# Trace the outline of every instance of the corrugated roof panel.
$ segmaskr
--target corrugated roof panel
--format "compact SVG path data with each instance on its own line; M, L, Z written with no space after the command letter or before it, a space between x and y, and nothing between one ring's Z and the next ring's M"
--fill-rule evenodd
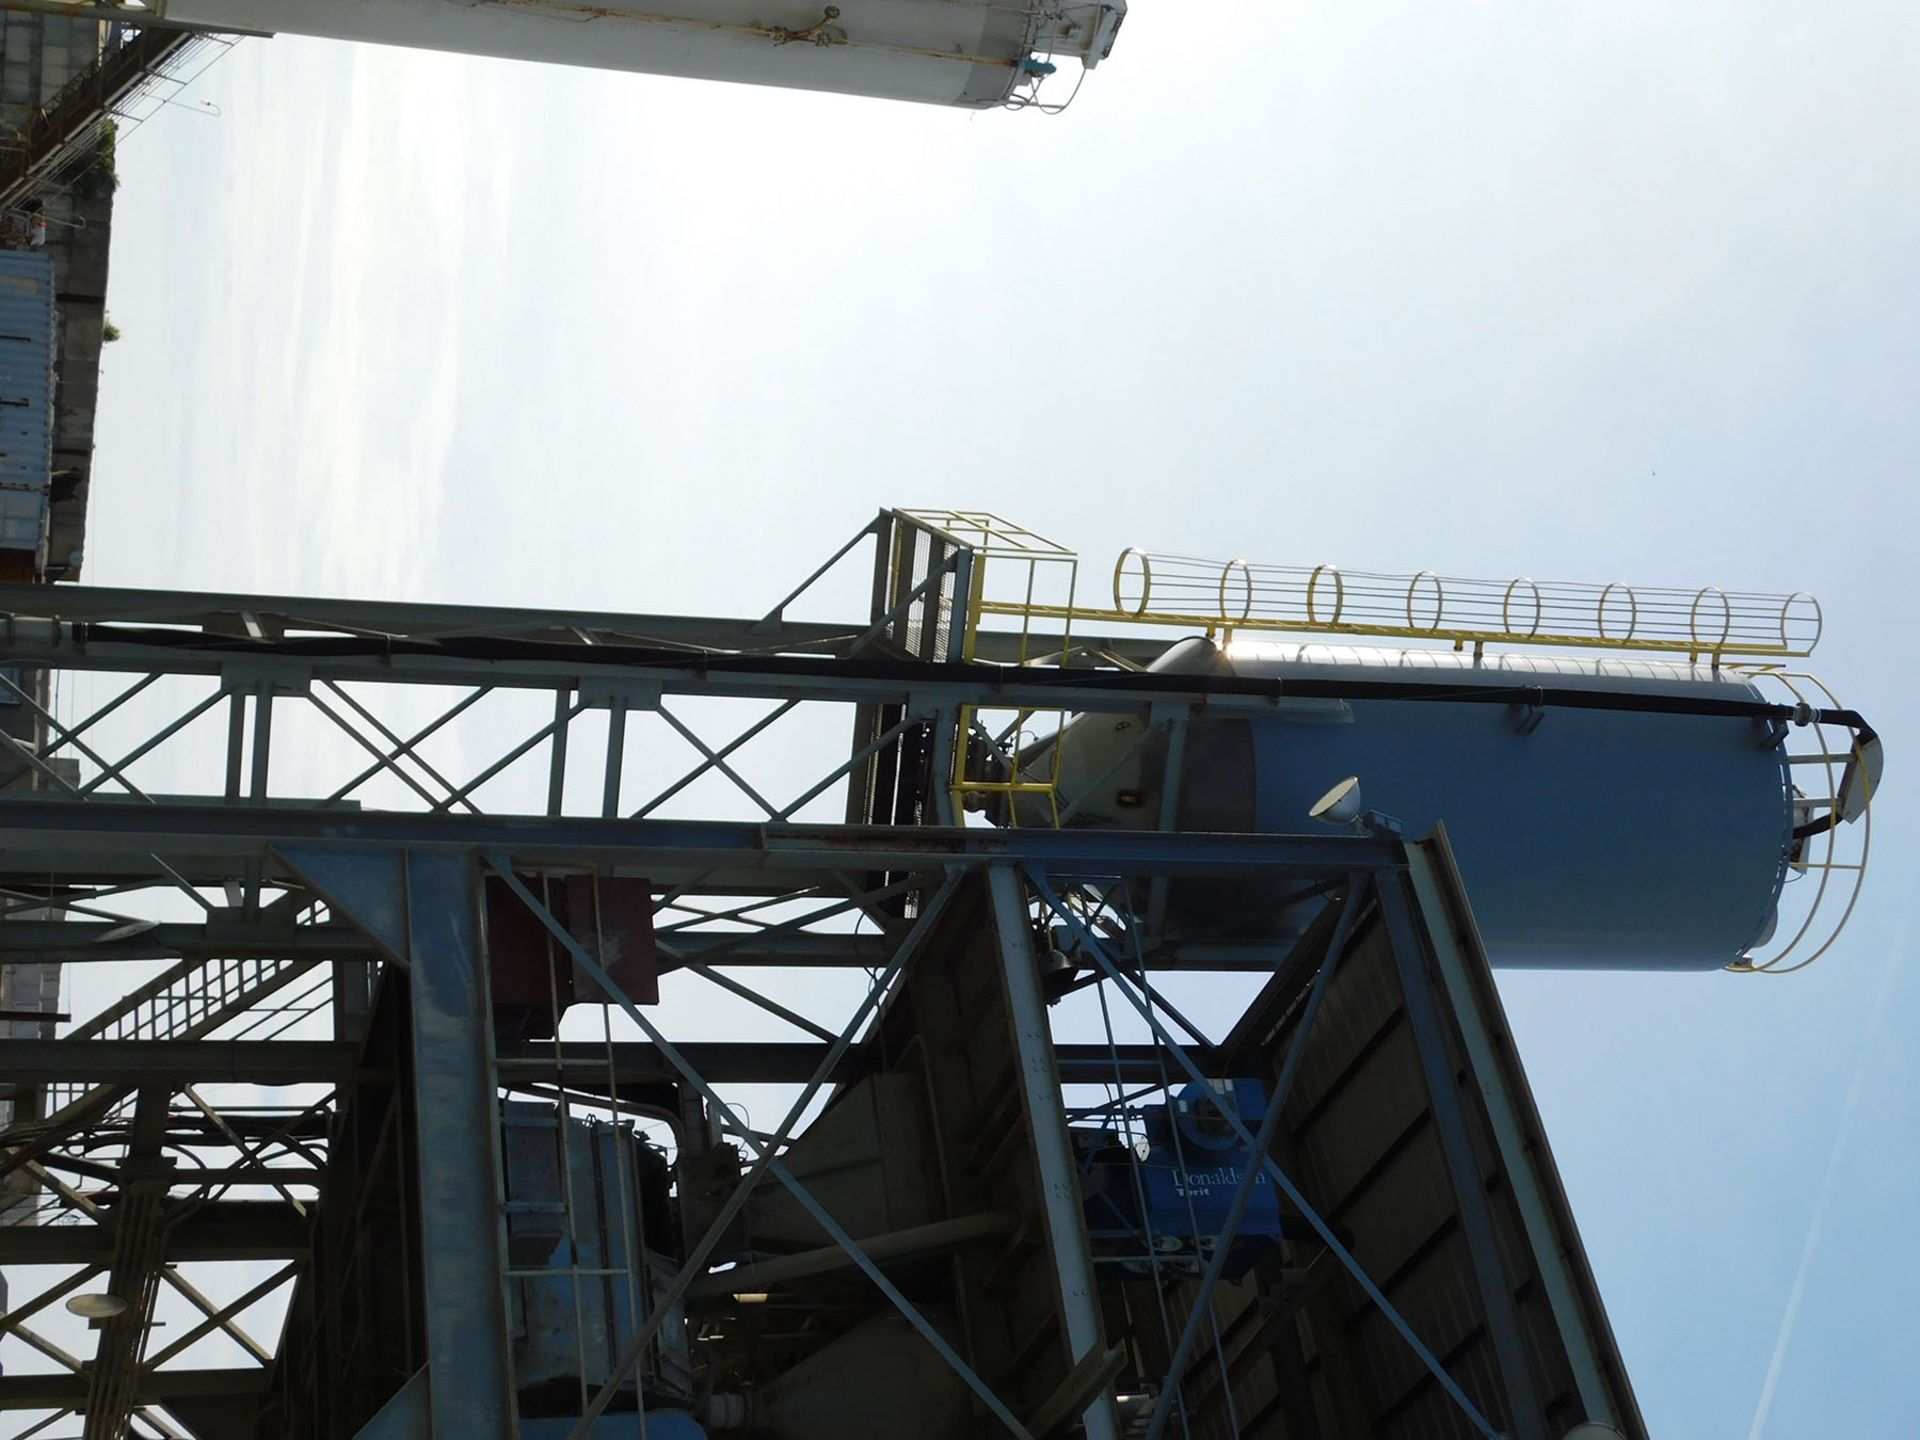
M0 548L33 551L39 561L45 543L54 420L55 285L51 260L44 254L27 251L0 251Z

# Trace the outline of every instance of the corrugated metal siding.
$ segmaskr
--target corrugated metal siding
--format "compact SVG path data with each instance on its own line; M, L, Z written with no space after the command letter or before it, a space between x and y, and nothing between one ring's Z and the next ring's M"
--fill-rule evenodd
M55 333L53 262L43 254L27 251L0 251L0 549L34 552L36 564L43 563L52 459Z
M1352 1231L1354 1252L1407 1320L1495 1424L1512 1423L1479 1291L1413 1033L1405 1022L1404 999L1389 936L1372 916L1359 925L1331 985L1288 1102L1288 1165L1306 1192L1319 1198L1328 1216ZM1312 1306L1321 1333L1344 1353L1356 1383L1348 1395L1362 1413L1346 1415L1334 1433L1390 1440L1467 1440L1476 1432L1370 1301L1343 1274ZM1536 1388L1557 1435L1579 1418L1570 1373L1550 1309L1540 1297L1532 1255L1496 1153L1476 1110L1469 1121L1509 1279L1516 1289L1534 1360Z
M1289 1096L1277 1159L1330 1220L1349 1232L1353 1252L1462 1388L1497 1425L1511 1425L1506 1394L1413 1032L1406 1022L1404 996L1389 936L1373 913L1359 922L1327 992ZM1377 1308L1331 1260L1310 1244L1292 1246L1289 1262L1313 1266L1301 1288L1273 1287L1257 1273L1217 1292L1219 1349L1203 1344L1186 1390L1195 1440L1472 1440L1478 1433ZM1561 1435L1583 1415L1557 1322L1538 1281L1536 1264L1498 1152L1472 1099L1486 1076L1466 1075L1472 1145L1488 1191L1495 1233L1518 1304L1548 1434ZM1217 1399L1221 1354L1227 1357L1237 1429ZM1193 1289L1186 1285L1173 1311L1184 1314Z

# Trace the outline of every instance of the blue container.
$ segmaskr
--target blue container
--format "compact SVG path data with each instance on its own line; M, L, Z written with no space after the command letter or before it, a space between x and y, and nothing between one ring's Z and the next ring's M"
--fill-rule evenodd
M1225 1227L1240 1182L1251 1164L1251 1153L1218 1114L1217 1100L1209 1087L1188 1085L1172 1101L1134 1109L1146 1155L1135 1156L1112 1131L1076 1127L1083 1201L1088 1235L1098 1257L1134 1262L1176 1256L1201 1257ZM1289 1233L1278 1195L1265 1171L1257 1173L1225 1271L1236 1280L1268 1246ZM1258 1128L1266 1113L1266 1093L1259 1081L1244 1079L1223 1082L1243 1123Z
M1197 640L1175 648L1155 670L1277 680L1282 692L1269 719L1197 721L1187 741L1178 808L1181 829L1297 833L1321 829L1308 813L1330 786L1358 776L1365 807L1396 819L1411 837L1445 824L1490 956L1505 966L1711 970L1732 963L1770 934L1793 845L1794 806L1781 727L1748 714L1700 713L1718 706L1753 707L1764 699L1748 682L1710 669L1655 661L1467 654L1330 646L1235 645L1229 655ZM1119 770L1079 806L1083 820L1140 826L1157 821L1166 759L1164 744ZM1062 757L1062 789L1076 797L1139 732L1111 716L1091 716L1069 728ZM1174 928L1199 934L1260 910L1243 885L1202 885L1175 896ZM1298 933L1314 912L1299 906L1266 916L1268 936ZM1529 692L1558 691L1556 704L1530 704Z

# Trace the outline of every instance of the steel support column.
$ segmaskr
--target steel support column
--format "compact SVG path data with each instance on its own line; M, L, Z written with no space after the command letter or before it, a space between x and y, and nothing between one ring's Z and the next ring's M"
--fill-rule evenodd
M426 1300L429 1397L434 1435L469 1440L511 1440L515 1432L503 1273L506 1267L499 1202L499 1140L486 957L480 925L478 885L472 860L459 854L411 853L405 858L420 1191L423 1277Z
M988 879L1002 957L1022 1094L1040 1175L1048 1241L1056 1270L1071 1366L1078 1365L1104 1348L1099 1300L1047 1016L1034 949L1024 881L1014 866L992 865ZM1083 1415L1088 1440L1118 1440L1119 1431L1111 1396L1103 1393L1088 1406Z
M332 852L313 848L285 853L340 913L362 925L377 942L390 946L399 919L410 983L421 1239L420 1255L427 1325L427 1381L434 1436L457 1440L514 1440L515 1416L503 1274L506 1268L499 1194L499 1139L487 967L475 861L461 851Z

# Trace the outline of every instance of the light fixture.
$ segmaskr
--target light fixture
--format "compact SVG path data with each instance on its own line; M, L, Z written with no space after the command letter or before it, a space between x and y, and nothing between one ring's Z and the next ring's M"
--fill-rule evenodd
M1359 776L1349 776L1336 783L1308 811L1309 818L1329 825L1350 828L1361 834L1378 833L1397 835L1402 832L1401 821L1375 810L1366 809Z
M1839 786L1838 809L1841 820L1851 822L1864 814L1879 783L1884 769L1884 755L1882 743L1876 733L1870 732L1857 736Z
M65 1303L66 1310L75 1315L92 1320L103 1320L115 1318L125 1313L130 1308L127 1299L110 1293L84 1293L70 1297Z
M1350 776L1341 780L1326 792L1308 811L1309 818L1332 825L1349 825L1361 817L1364 803L1358 776Z

